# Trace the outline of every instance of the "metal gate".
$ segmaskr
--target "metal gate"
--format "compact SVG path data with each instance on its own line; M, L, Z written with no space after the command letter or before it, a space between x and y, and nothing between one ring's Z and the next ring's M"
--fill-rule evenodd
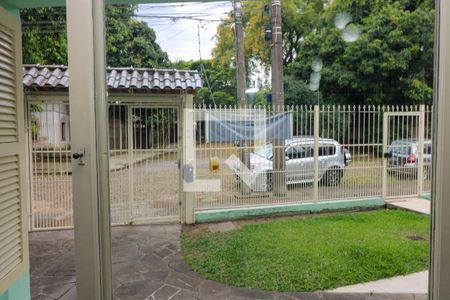
M30 226L33 230L46 229L58 229L69 228L73 226L71 162L70 129L69 107L68 103L60 102L35 102L28 105L28 124L30 152L31 194L31 215Z
M417 196L422 193L423 187L424 176L428 177L427 168L424 168L424 112L385 112L383 120L383 141L384 157L383 168L384 172L383 181L383 194L386 199L390 198L409 197ZM426 158L431 162L431 156Z
M178 190L179 175L178 164L180 157L179 139L180 139L178 127L179 123L180 110L179 106L167 106L123 105L115 104L110 106L110 180L111 188L110 192L113 223L117 224L168 221L179 221L180 194Z
M180 133L179 128L180 110L179 106L150 106L143 104L122 104L110 104L109 113L110 145L110 186L111 216L113 224L123 224L161 222L178 222L180 218L179 180L178 161L180 157ZM73 225L70 121L69 104L62 102L35 102L29 105L29 128L31 180L32 195L31 200L31 225L33 230L71 228Z

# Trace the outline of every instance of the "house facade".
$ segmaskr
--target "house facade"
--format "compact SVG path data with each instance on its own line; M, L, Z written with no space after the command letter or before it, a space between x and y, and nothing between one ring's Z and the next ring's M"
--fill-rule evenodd
M178 101L173 101L173 95L185 95L192 94L203 85L198 71L144 68L112 68L108 68L106 81L111 98L109 110L109 125L110 149L114 150L127 149L129 145L127 141L129 133L127 121L128 115L127 110L131 105L125 104L122 98L127 97L130 104L130 99L134 99L142 105L172 105ZM29 112L30 132L34 147L62 148L70 146L71 137L70 110L68 102L69 72L67 66L24 65L23 70L23 80L25 96L29 101ZM168 124L171 119L175 118L171 112L158 110L148 111L137 107L133 110L132 119L132 132L134 136L133 147L141 149L156 147L162 144L173 144L178 133L176 126ZM164 131L163 135L159 135L157 131ZM183 103L183 100L177 102Z

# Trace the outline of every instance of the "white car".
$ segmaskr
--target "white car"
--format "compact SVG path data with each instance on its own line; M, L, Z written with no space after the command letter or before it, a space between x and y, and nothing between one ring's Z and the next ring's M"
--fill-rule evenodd
M285 144L286 178L286 184L292 184L309 183L314 181L314 137L298 137L286 140ZM345 169L351 161L351 155L349 151L341 146L338 142L332 139L319 138L319 170L318 175L321 183L330 186L334 186L339 185ZM272 190L273 166L273 147L270 143L256 149L255 152L250 154L250 177L251 187L253 191L263 192ZM241 164L239 163L235 166L236 178L240 184L243 175L241 172Z

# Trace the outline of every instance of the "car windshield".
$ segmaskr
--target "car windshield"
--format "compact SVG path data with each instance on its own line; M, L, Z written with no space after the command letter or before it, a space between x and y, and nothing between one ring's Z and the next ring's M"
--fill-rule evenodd
M390 148L390 151L393 153L403 155L407 155L411 154L411 148L409 145L399 144L392 144Z
M273 144L266 144L256 149L254 153L259 156L263 157L267 159L271 159L273 154L272 145Z

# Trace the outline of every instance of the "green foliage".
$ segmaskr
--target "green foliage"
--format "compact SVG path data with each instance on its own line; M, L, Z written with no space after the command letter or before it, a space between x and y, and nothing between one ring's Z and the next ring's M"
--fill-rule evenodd
M23 26L23 36L22 40L23 46L23 63L28 64L63 64L67 65L67 36L65 28L65 8L60 7L56 8L45 8L25 9L21 10L21 18Z
M169 65L168 54L162 50L156 42L155 32L144 23L133 18L137 9L137 5L108 5L106 9L106 35L107 65L115 67L165 67ZM51 8L23 9L20 14L23 24L23 63L28 64L62 64L67 65L67 40L65 8Z
M321 24L316 31L306 36L295 62L289 66L288 73L298 80L308 80L311 72L311 63L315 57L320 57L323 61L322 79L320 83L320 90L326 103L341 104L414 104L425 103L430 104L432 100L434 21L434 2L430 0L419 1L407 0L402 1L336 0L329 7L321 17ZM359 27L362 32L358 40L351 43L346 42L341 38L342 30L336 28L333 21L338 12L347 12L351 14L355 25Z
M244 43L244 52L247 70L247 74L251 74L255 70L258 63L260 63L265 71L268 71L270 66L270 52L271 46L264 39L266 25L269 24L269 13L267 9L268 1L243 1L243 11ZM301 1L289 0L281 1L283 14L283 63L286 65L292 62L295 58L302 41L303 36L313 30L317 23L317 19L315 15L323 10L323 0L305 0ZM231 14L230 17L223 21L218 27L216 37L217 42L212 51L212 64L216 69L220 69L222 74L231 81L232 85L236 87L235 45L234 18ZM261 96L256 102L262 104L266 102ZM301 16L298 12L302 12Z
M148 130L152 133L160 132L157 134L150 134L147 138L151 139L152 145L165 145L170 143L170 135L172 128L171 128L173 120L177 117L175 116L175 112L171 110L167 111L161 110L157 110L155 111L145 111L146 119L145 121L148 126ZM146 114L149 113L149 115Z
M305 82L299 80L295 80L294 78L287 76L284 80L284 97L286 105L305 105L317 104L318 98L317 94L313 93Z
M285 0L281 2L282 8L283 47L284 51L283 60L285 66L294 60L301 44L303 37L311 32L316 28L318 21L317 15L323 11L323 4L327 2L323 0L304 0L300 1L292 0ZM257 60L261 62L267 67L270 65L270 45L265 42L265 26L270 23L269 16L269 11L265 8L269 5L269 1L252 1L243 1L243 25L245 34L244 41L244 50L248 69L252 70L252 61ZM235 37L233 24L234 18L231 14L230 17L221 23L218 28L216 36L217 42L213 52L213 61L225 69L233 69L236 67L229 62L234 62L235 50ZM234 72L229 74L234 76Z
M316 104L318 99L317 94L311 91L308 87L305 82L296 80L289 76L284 78L284 94L285 104L290 106L301 105L309 105ZM256 95L255 105L268 105L267 99L267 95L272 93L267 89L261 89Z
M255 104L258 106L261 105L268 105L267 99L267 95L271 93L271 91L267 89L263 89L259 91L256 94Z
M106 37L107 53L107 62L109 66L122 66L145 67L166 67L170 64L167 53L161 50L160 46L156 42L156 35L153 29L149 28L146 23L132 18L136 11L137 6L133 5L122 5L120 6L107 6L107 13L108 17L106 21L106 25L107 33Z
M383 210L374 212L342 213L326 216L299 217L282 220L277 220L243 226L231 232L223 233L214 233L202 231L184 232L182 236L182 250L185 258L193 270L212 280L235 286L275 291L287 291L291 292L323 290L426 270L428 265L429 249L429 217L399 210ZM409 237L418 237L422 239L414 240Z
M35 116L31 116L31 128L32 140L36 140L39 135L39 127L37 123L37 121Z
M214 92L213 93L214 102L216 105L220 105L224 106L224 105L228 106L236 104L236 98L229 94L225 92L221 91L216 91Z
M194 99L195 104L218 105L232 105L236 104L236 86L235 77L230 76L228 72L230 70L225 70L211 60L204 60L200 61L179 61L172 64L172 68L181 69L197 70L202 78L203 84L204 87L197 91L197 93ZM209 91L207 79L211 88L211 92Z
M432 99L434 38L434 0L337 0L333 1L311 0L282 0L283 60L288 78L285 82L285 104L302 104L316 103L317 93L314 98L307 90L311 71L311 64L314 58L320 57L324 65L321 73L320 90L320 103L329 104L431 104ZM252 71L257 61L267 68L270 66L270 44L264 41L264 28L269 22L268 13L264 8L268 1L244 1L244 46L248 72ZM232 15L220 24L216 36L217 42L213 52L212 64L226 75L234 85L235 79L235 60L233 19ZM360 38L353 42L347 42L342 39L342 30L335 27L334 20L337 14L346 12L352 17L352 26L357 26L361 31Z
M44 111L42 105L33 103L29 106L31 107L31 111L34 112L42 112Z
M33 114L31 114L31 127L32 139L34 140L38 137L39 133L39 129L40 129L37 123L37 119L35 115ZM32 112L43 112L43 108L42 105L34 103L33 102L30 106L31 113Z

